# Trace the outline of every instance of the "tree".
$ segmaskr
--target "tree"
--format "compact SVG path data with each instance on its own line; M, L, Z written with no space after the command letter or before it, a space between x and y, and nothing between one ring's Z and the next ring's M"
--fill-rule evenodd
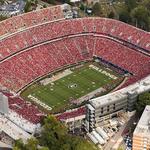
M128 10L129 11L130 11L137 6L137 0L125 0L125 5L127 6Z
M55 0L48 0L46 1L50 4L55 4Z
M0 0L0 4L3 5L4 4L4 0Z
M27 150L37 150L38 144L39 144L38 140L34 138L31 138L27 140L27 144L25 146Z
M43 148L39 148L39 150L49 150L49 148L47 147L41 147Z
M119 16L119 20L125 22L125 23L129 23L131 19L130 16L129 12L127 11L123 11L121 12L120 12Z
M139 95L136 105L136 109L138 113L142 113L146 105L150 105L150 93L146 92L147 93L144 93L140 95Z
M143 29L148 30L149 28L149 18L150 20L149 15L149 11L143 6L139 6L135 8L134 8L131 12L132 19L135 25L136 26Z
M44 120L44 124L43 129L41 133L40 142L41 145L49 147L51 150L55 150L55 149L57 150L58 148L57 144L58 145L62 144L60 143L63 142L64 138L67 133L67 129L59 122L58 122L54 116L49 116Z
M13 150L17 150L17 149L21 150L25 150L25 146L22 140L20 139L18 140L16 140L14 146Z
M92 145L88 142L82 138L68 134L67 128L61 123L53 116L48 116L48 117L44 119L44 124L42 128L41 135L37 138L39 139L32 138L26 141L28 142L25 144L20 140L16 141L13 150L61 150L84 150L93 149L93 145Z
M97 16L101 16L102 14L102 10L100 5L97 1L97 3L95 3L92 9L93 10L93 14Z
M26 144L24 143L23 142L21 139L17 140L16 141L14 145L13 150L50 150L46 147L40 147L39 145L39 141L35 138L32 138L28 139Z
M31 1L29 0L27 0L24 8L24 12L29 12L31 9Z
M73 4L69 1L71 0L62 0L63 3L66 3L71 5Z
M21 149L15 146L14 145L13 150L21 150Z
M120 5L117 11L118 12L119 20L124 22L127 23L131 22L130 12L128 10L127 6L124 4L120 4Z
M142 3L142 5L148 9L150 8L150 0L143 0Z
M4 16L0 15L0 21L7 19L7 16Z
M48 6L44 4L43 7L44 8L46 8Z
M114 12L112 11L108 14L108 18L114 18L115 16Z
M85 7L83 3L81 3L80 8L83 12L85 9Z

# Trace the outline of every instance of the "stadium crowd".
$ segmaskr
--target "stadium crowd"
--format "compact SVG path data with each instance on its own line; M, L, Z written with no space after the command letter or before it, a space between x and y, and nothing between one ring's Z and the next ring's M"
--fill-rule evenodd
M68 111L65 112L60 114L56 115L56 118L63 121L67 119L73 118L87 114L86 113L86 108L85 107L82 107Z
M22 15L15 16L4 21L0 22L0 29L3 29L1 30L0 31L0 36L6 36L10 34L24 29L27 28L40 24L50 21L52 21L62 19L64 18L64 16L60 5L52 7L50 7L43 9L22 14Z
M22 88L26 85L32 82L32 81L53 71L68 65L76 63L80 61L92 59L92 56L97 56L103 58L103 59L124 69L133 74L130 80L129 78L128 84L135 82L149 74L150 70L150 58L149 56L138 51L134 50L112 40L98 36L94 38L84 35L85 36L80 35L80 36L73 37L62 39L64 38L58 40L35 47L32 47L28 50L17 54L12 57L10 57L1 62L0 66L0 80L2 85L15 92Z
M52 40L60 38L66 38L71 35L77 36L79 34L83 34L87 35L91 33L93 35L97 36L97 34L108 38L112 38L122 40L122 41L130 43L150 53L150 34L141 30L123 23L115 20L105 19L100 18L98 19L94 18L90 19L86 18L81 18L83 19L63 20L46 22L46 23L30 27L25 29L18 32L14 32L13 34L9 34L6 36L1 38L0 43L0 60L4 59L9 56L14 54L17 52L22 51L33 46Z

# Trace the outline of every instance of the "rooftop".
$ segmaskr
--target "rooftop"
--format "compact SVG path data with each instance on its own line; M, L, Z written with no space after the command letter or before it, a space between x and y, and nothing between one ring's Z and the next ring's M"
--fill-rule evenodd
M95 108L101 106L107 105L109 103L113 103L118 101L122 99L122 100L128 97L126 95L121 93L122 92L117 91L112 93L93 99L90 101L91 103Z
M9 4L5 5L7 4L0 6L0 11L17 11L18 10L23 11L24 10L25 2L23 0L19 0L19 1Z
M150 137L150 105L147 105L145 108L145 109L140 119L134 132L134 134L147 135L149 135Z

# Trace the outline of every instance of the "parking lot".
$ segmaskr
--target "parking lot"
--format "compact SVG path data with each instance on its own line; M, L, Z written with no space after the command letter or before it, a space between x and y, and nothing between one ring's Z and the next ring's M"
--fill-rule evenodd
M129 135L125 135L123 139L126 146L126 150L132 150L132 140L130 136Z

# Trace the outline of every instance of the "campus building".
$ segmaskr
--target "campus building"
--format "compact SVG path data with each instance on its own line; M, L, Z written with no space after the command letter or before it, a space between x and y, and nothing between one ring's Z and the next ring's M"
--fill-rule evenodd
M147 78L127 87L122 89L108 94L97 98L93 99L90 100L86 107L87 107L86 124L85 122L87 131L91 132L93 129L104 124L107 120L112 118L124 112L128 111L130 112L134 110L135 108L135 103L139 94L149 91L150 91L150 76L147 77Z
M132 150L149 150L150 148L150 106L147 105L145 108L145 109L137 125L133 134L133 146Z
M25 2L21 0L18 1L13 3L7 4L3 4L5 5L0 6L0 15L10 17L21 14L24 12Z

